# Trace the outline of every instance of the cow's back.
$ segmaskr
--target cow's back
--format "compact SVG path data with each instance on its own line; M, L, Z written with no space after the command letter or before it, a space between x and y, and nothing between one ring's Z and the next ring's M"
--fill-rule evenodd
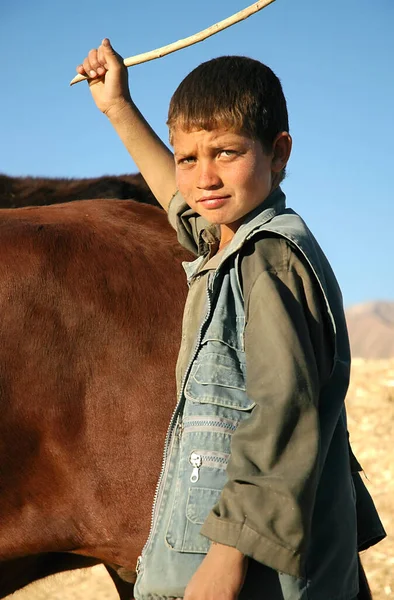
M27 206L37 206L69 202L89 198L106 198L131 199L156 206L160 206L140 173L120 175L106 175L94 178L62 178L10 176L0 173L0 208L15 208Z
M161 463L161 452L168 423L175 401L174 368L180 336L181 313L187 288L180 261L187 258L177 242L162 210L129 201L95 201L0 211L0 474L0 560L41 552L73 551L132 568L149 530L150 508Z

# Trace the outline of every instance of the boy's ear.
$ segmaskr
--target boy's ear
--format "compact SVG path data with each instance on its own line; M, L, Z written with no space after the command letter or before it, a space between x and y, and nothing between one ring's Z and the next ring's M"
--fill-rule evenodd
M271 168L273 172L277 173L281 171L285 168L290 156L292 147L292 138L288 132L280 132L276 137L273 143L272 158Z

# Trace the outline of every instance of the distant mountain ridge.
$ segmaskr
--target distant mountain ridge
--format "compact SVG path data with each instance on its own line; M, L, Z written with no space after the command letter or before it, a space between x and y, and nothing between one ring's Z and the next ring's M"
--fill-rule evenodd
M352 355L353 358L358 357L368 359L385 359L394 357L394 301L373 301L352 306L346 309L346 317L349 333Z

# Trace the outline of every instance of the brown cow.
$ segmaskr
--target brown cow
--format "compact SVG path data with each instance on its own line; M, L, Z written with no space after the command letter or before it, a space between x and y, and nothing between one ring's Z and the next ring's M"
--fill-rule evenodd
M102 198L131 199L156 206L160 206L140 173L132 175L123 175L103 176L96 178L70 179L64 178L22 177L13 177L0 173L0 208L14 208L26 206L54 204L86 199Z
M0 211L0 389L2 416L0 426L0 598L29 582L56 571L100 562L132 571L149 531L152 500L161 464L164 437L175 401L174 367L180 338L180 322L186 287L181 261L188 257L178 244L162 210L130 201L90 200L75 203ZM132 598L131 587L116 581L121 598Z

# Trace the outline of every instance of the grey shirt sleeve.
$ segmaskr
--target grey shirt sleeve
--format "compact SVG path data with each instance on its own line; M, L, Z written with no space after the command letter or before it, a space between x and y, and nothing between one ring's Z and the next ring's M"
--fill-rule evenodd
M245 554L274 569L301 578L310 528L316 488L319 456L319 417L318 404L320 388L329 377L332 366L333 354L320 293L308 267L284 238L273 237L259 239L244 257L242 267L246 322L245 338L247 394L256 404L250 417L241 423L233 436L227 483L218 502L204 524L201 533L214 541L235 547Z
M179 243L188 250L198 255L199 239L201 231L209 226L209 222L195 212L188 206L178 190L171 200L168 210L168 219L172 227L176 230Z

